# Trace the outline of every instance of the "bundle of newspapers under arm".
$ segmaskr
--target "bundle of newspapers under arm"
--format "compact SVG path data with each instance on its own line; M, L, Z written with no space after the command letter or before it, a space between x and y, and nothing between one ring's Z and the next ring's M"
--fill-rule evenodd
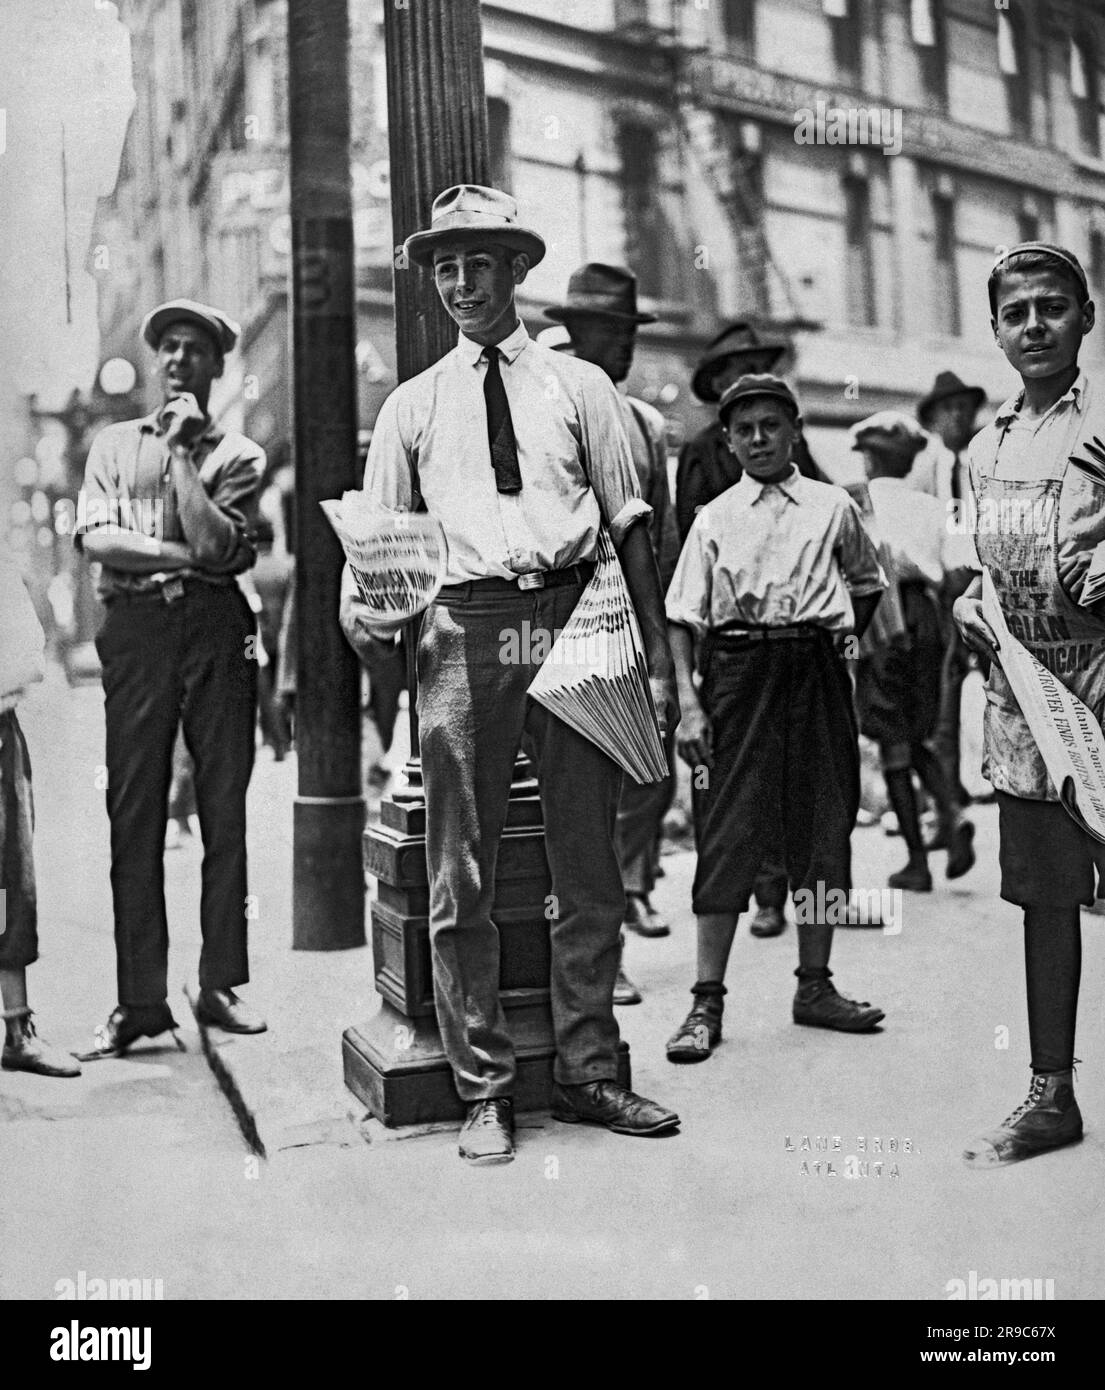
M340 541L362 601L371 610L372 620L386 626L406 622L427 608L441 588L446 575L448 556L446 538L439 522L427 512L396 511L371 501L363 491L345 491L340 501L326 500L319 503Z
M1032 734L1062 805L1079 826L1105 844L1105 735L1092 711L1010 633L988 570L983 570L983 615L998 641L998 661Z
M547 709L598 746L639 784L661 781L669 770L653 700L640 630L612 541L604 528L600 533L595 572L527 692Z

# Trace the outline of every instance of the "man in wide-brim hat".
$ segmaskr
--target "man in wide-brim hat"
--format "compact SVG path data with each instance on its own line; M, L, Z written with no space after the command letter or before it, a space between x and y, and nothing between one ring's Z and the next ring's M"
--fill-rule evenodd
M656 315L637 308L637 276L626 267L589 261L571 274L564 303L545 309L545 316L566 326L574 355L601 368L616 386L624 382L632 366L638 326L656 322ZM668 936L671 928L650 904L662 822L675 792L673 774L661 782L641 785L624 780L618 819L617 842L626 893L626 927L646 937ZM668 487L666 425L656 408L625 393L617 394L642 496L652 508L649 530L663 588L667 587L675 568L679 547ZM640 991L620 969L614 1002L627 1005L641 1001ZM673 735L669 734L669 764L674 754Z
M514 291L546 249L539 234L520 225L514 199L500 190L461 184L435 199L430 228L407 239L408 258L432 269L437 293L461 332L455 348L427 370L397 387L375 420L364 485L373 500L396 510L425 506L444 528L450 556L446 582L424 616L417 651L420 746L425 793L430 929L438 1023L467 1117L460 1138L460 1156L474 1163L503 1163L514 1157L515 1056L500 1000L500 937L492 916L497 858L517 750L522 743L538 768L552 896L550 991L556 1043L553 1116L639 1136L675 1129L679 1116L617 1084L618 1027L612 1004L624 897L613 834L622 774L613 759L526 694L556 631L564 627L591 576L601 527L609 528L640 623L661 729L678 719L658 574L645 525L650 509L640 496L617 395L606 374L586 361L533 343L517 313ZM389 637L359 600L347 566L343 582L341 626L356 649Z
M975 432L975 420L987 397L982 388L965 384L954 371L940 371L930 391L919 401L916 412L920 425L932 435L931 445L916 459L908 480L911 487L937 497L957 523L950 528L953 540L948 559L949 568L941 595L947 641L944 660L940 709L932 742L958 802L965 805L971 798L961 781L960 729L962 688L970 667L970 652L951 618L951 606L971 583L978 568L973 542L960 513L971 493L966 449ZM938 834L930 847L942 847L943 837Z

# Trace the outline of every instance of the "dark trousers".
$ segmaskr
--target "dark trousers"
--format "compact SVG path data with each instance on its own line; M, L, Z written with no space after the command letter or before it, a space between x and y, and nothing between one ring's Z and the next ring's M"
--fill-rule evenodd
M103 667L107 746L107 806L111 824L111 861L119 1003L151 1005L167 998L168 931L164 895L164 844L175 737L180 726L193 761L196 801L204 849L200 916L203 941L199 970L201 989L230 988L248 981L246 938L246 794L253 764L257 668L247 640L255 634L255 618L239 588L187 581L184 596L168 604L158 597L112 598L96 644Z
M500 837L504 825L516 753L521 744L537 768L545 829L545 845L550 873L551 1003L557 1051L554 1075L564 1085L615 1077L619 1032L612 1005L625 896L613 839L622 774L620 768L594 745L526 695L547 645L539 633L550 635L565 624L584 586L579 584L541 590L488 593L474 588L464 597L439 597L426 614L418 646L418 715L426 807L431 936L437 1017L460 1097L466 1102L512 1094L516 1064L499 996L500 938L491 914Z
M17 970L34 963L38 957L36 885L33 858L33 832L34 814L29 754L16 714L13 709L0 714L0 969Z
M960 738L962 689L970 668L970 651L951 621L942 664L939 708L932 740L933 750L939 760L953 796L958 802L962 788Z
M850 680L828 633L815 630L807 640L777 641L728 646L723 639L709 657L702 687L702 702L713 728L713 762L707 783L693 790L698 858L692 894L695 915L744 912L765 862L783 863L791 890L851 889L850 839L859 802L859 761Z
M616 846L621 867L625 892L648 896L655 885L658 842L661 838L663 821L674 799L675 774L670 770L668 776L659 782L639 784L631 777L624 776L616 827ZM674 749L674 730L664 739L669 768L673 767Z

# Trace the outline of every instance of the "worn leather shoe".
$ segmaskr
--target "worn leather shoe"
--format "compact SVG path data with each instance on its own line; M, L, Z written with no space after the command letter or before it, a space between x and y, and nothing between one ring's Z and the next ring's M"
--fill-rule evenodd
M225 1031L238 1034L258 1034L267 1030L267 1022L251 1012L232 990L201 990L196 1008L197 1020L207 1025L218 1027Z
M1011 1113L997 1130L988 1132L970 1143L964 1151L963 1158L971 1167L984 1168L1008 1165L1050 1150L1079 1142L1083 1136L1082 1118L1073 1092L1072 1069L1048 1075L1034 1074L1027 1099Z
M793 1003L792 1017L796 1024L819 1027L848 1032L860 1032L869 1031L885 1018L884 1012L866 1002L857 1002L840 995L832 985L827 972L824 978L800 981Z
M670 935L670 925L652 906L647 895L629 891L626 895L626 905L623 920L624 927L643 937L650 938L658 938Z
M680 1122L678 1115L652 1101L639 1096L614 1081L605 1079L592 1082L568 1086L557 1083L553 1086L552 1117L566 1123L589 1123L603 1126L616 1133L637 1136L649 1136L664 1133L677 1128Z
M485 1165L500 1164L512 1161L515 1153L513 1103L510 1098L491 1098L469 1104L466 1119L460 1134L459 1151L461 1157L474 1164Z
M141 1037L154 1038L167 1031L172 1032L175 1043L182 1052L186 1047L177 1034L178 1026L166 1001L155 1005L145 1006L119 1005L113 1010L106 1023L95 1030L95 1046L90 1050L77 1056L78 1061L88 1061L122 1055Z
M926 864L922 863L908 863L905 868L889 875L887 882L891 889L919 892L931 892L933 885L931 873Z
M781 909L773 907L760 907L753 918L749 930L752 935L759 938L775 937L783 933L786 926L786 918L784 913Z
M38 1037L30 1009L24 1009L9 1017L15 1026L6 1032L0 1064L4 1070L29 1072L49 1077L75 1077L81 1075L81 1069L72 1055L50 1045Z
M973 846L975 828L972 822L963 820L948 834L948 854L945 872L948 879L955 879L967 874L977 860Z
M666 1044L667 1059L674 1063L696 1063L707 1059L722 1039L722 1018L726 988L719 981L697 982L692 990L694 1005L681 1026Z

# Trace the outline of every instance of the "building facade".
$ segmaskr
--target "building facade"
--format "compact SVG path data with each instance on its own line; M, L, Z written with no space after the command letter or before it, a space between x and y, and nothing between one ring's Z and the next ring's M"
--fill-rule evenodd
M708 414L689 394L689 373L705 341L727 320L750 317L790 338L788 370L803 403L814 453L835 477L854 474L845 427L881 407L912 409L939 369L949 368L999 402L1015 384L990 332L984 280L999 249L1029 236L1060 240L1083 257L1095 292L1105 300L1105 5L1098 0L510 0L483 5L492 177L517 196L525 220L546 234L550 254L525 282L519 303L532 331L543 326L542 310L562 297L570 271L586 259L627 263L638 273L643 301L661 321L642 332L630 389L655 403L671 421L673 439L702 425ZM102 203L89 256L100 283L103 356L133 357L140 314L156 300L182 294L217 302L244 323L243 346L214 404L280 457L290 436L286 292L288 258L285 9L283 0L123 0L119 12L132 31L136 104L115 194ZM390 290L392 267L381 3L351 0L353 129L362 423L367 429L394 379ZM1105 357L1105 339L1088 339L1087 363Z

